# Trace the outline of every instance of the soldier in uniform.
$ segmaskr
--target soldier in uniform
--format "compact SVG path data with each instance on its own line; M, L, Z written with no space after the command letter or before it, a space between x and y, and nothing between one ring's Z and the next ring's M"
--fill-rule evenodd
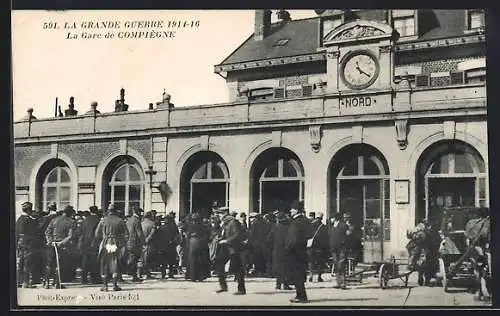
M141 259L142 263L142 270L145 274L147 279L151 279L152 278L151 274L152 262L153 251L153 247L152 243L153 237L156 231L156 225L154 221L154 216L152 212L146 212L143 220L141 224L143 232L145 237L144 244L142 250L142 255Z
M143 210L137 207L133 211L133 215L128 218L126 224L128 231L128 238L127 245L128 259L127 263L128 269L128 274L133 278L132 282L140 282L143 280L138 277L137 265L142 253L142 247L145 241L143 232L141 224L141 217Z
M74 235L75 225L73 218L74 210L72 206L68 204L64 209L61 215L53 219L48 226L45 233L47 244L50 248L47 260L45 287L49 289L49 282L48 277L54 274L55 269L57 268L56 255L54 247L57 247L59 256L59 265L60 269L59 274L62 279L71 267L69 265L71 264L68 252L68 247ZM56 278L56 288L63 288L60 278Z
M30 279L33 269L33 263L34 255L41 245L38 244L39 229L36 220L33 216L32 204L29 202L24 202L22 205L23 214L17 219L15 228L16 232L17 258L16 263L17 263L18 279L18 287L20 287L21 283L23 288L31 288L32 286Z
M48 226L53 219L57 217L57 206L55 202L51 202L48 206L47 211L49 213L41 217L38 222L39 227L41 235L42 244L40 249L42 262L41 264L42 274L42 284L45 288L46 284L44 283L53 276L50 275L45 275L47 272L46 266L47 267L48 258L51 254L52 246L48 244L46 239L45 232ZM55 278L54 283L55 285Z
M112 278L114 291L120 291L121 289L117 284L119 278L121 257L125 252L126 244L129 239L127 226L123 219L118 216L113 204L108 207L108 212L102 221L99 222L95 232L95 241L100 243L98 256L100 264L101 275L103 280L103 286L100 291L108 291L108 280Z
M95 231L99 223L98 210L96 206L89 206L90 214L83 220L79 242L80 248L82 253L81 272L81 282L86 285L89 281L88 276L90 273L90 283L99 283L99 274L97 260L98 249L96 244L94 241Z
M323 282L322 276L322 272L326 264L327 259L329 255L328 231L325 225L323 225L321 218L317 217L311 221L311 228L315 235L313 240L312 247L308 249L310 261L310 273L309 282L313 282L313 277L316 272L318 275L317 282Z
M221 215L222 226L221 239L217 250L216 259L216 267L220 289L216 291L216 293L227 292L228 288L226 280L225 264L230 260L230 273L234 273L238 284L238 290L233 294L238 295L242 295L246 294L244 268L243 270L241 259L241 244L244 237L241 225L237 219L229 215L229 208L221 208L219 211Z
M289 300L293 303L307 303L308 301L305 287L305 283L307 275L308 256L307 253L307 239L311 237L310 230L310 223L303 213L303 209L301 202L295 201L291 205L290 213L292 220L288 230L284 249L285 253L285 260L287 276L292 280L295 286L296 294L295 298Z
M277 216L276 223L269 235L269 242L272 246L272 250L273 274L276 278L276 289L280 290L283 285L283 290L292 290L289 285L289 281L285 272L285 255L284 250L289 227L291 220L289 216L284 212L280 211Z
M177 261L177 245L180 241L180 234L175 221L175 214L172 212L165 217L165 221L161 224L153 239L157 257L156 261L159 263L161 274L161 278L164 279L166 275L166 271L168 267L168 277L173 279L175 274Z
M330 251L332 255L333 261L332 263L335 267L337 285L334 287L337 288L346 289L345 279L346 249L347 236L347 232L349 228L343 219L342 215L339 213L335 213L334 220L330 227L329 232L329 241Z

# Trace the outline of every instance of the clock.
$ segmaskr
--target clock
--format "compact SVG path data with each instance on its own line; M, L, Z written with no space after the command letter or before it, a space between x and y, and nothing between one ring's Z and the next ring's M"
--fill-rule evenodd
M379 64L374 54L367 50L359 50L348 53L341 62L340 72L342 81L350 88L355 90L359 90L367 88L373 84L378 77L379 71Z

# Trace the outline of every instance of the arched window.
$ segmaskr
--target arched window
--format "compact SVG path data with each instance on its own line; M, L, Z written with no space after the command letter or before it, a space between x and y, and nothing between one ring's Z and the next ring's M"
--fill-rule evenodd
M58 210L62 210L66 206L70 204L71 196L71 184L70 171L68 167L56 166L48 173L44 180L42 185L43 191L43 205L44 209L47 209L49 204L55 202Z
M284 157L276 159L269 159L264 166L259 178L259 211L262 213L270 212L279 207L288 207L291 202L295 200L303 201L304 197L304 174L300 163L295 157Z
M455 151L443 153L432 160L424 176L425 186L426 218L436 209L459 206L488 206L486 177L487 177L484 161L476 152L459 148Z
M144 200L144 178L141 170L139 166L133 163L126 163L119 165L113 173L109 182L110 190L110 203L113 203L118 210L123 210L126 215L135 207L139 207L143 208Z

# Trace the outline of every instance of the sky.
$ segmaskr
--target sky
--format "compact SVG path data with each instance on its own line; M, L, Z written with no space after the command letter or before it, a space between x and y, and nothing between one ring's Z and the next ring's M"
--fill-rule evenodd
M110 112L114 110L114 101L118 99L121 87L125 88L125 98L130 110L147 110L148 104L160 101L164 90L172 96L171 102L178 106L210 104L228 102L228 96L225 80L214 72L214 65L219 64L254 32L254 10L205 10L97 11L23 11L12 11L13 107L13 121L21 119L30 107L34 109L33 115L38 118L54 117L55 97L64 112L72 95L75 99L75 109L81 114L89 111L91 102L96 101L101 112ZM126 29L125 26L137 21L163 21L164 27L156 31L174 30L166 27L167 21L200 22L198 27L175 28L174 38L136 39L82 38L82 33L106 35L107 29L88 28L98 22L120 23L120 28L113 31L115 36L124 31L139 31L144 29ZM302 19L316 16L313 10L289 10L292 19ZM78 39L68 39L68 33L77 34ZM55 23L60 29L43 28ZM77 29L70 29L75 22ZM273 22L277 18L273 12Z

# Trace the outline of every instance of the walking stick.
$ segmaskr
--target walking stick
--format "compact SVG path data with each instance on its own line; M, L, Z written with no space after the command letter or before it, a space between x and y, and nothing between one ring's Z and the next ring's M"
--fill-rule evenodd
M61 283L60 265L59 258L58 250L57 245L56 243L53 243L54 249L55 250L56 262L57 275L58 281L56 285L56 288L60 289L62 288Z

